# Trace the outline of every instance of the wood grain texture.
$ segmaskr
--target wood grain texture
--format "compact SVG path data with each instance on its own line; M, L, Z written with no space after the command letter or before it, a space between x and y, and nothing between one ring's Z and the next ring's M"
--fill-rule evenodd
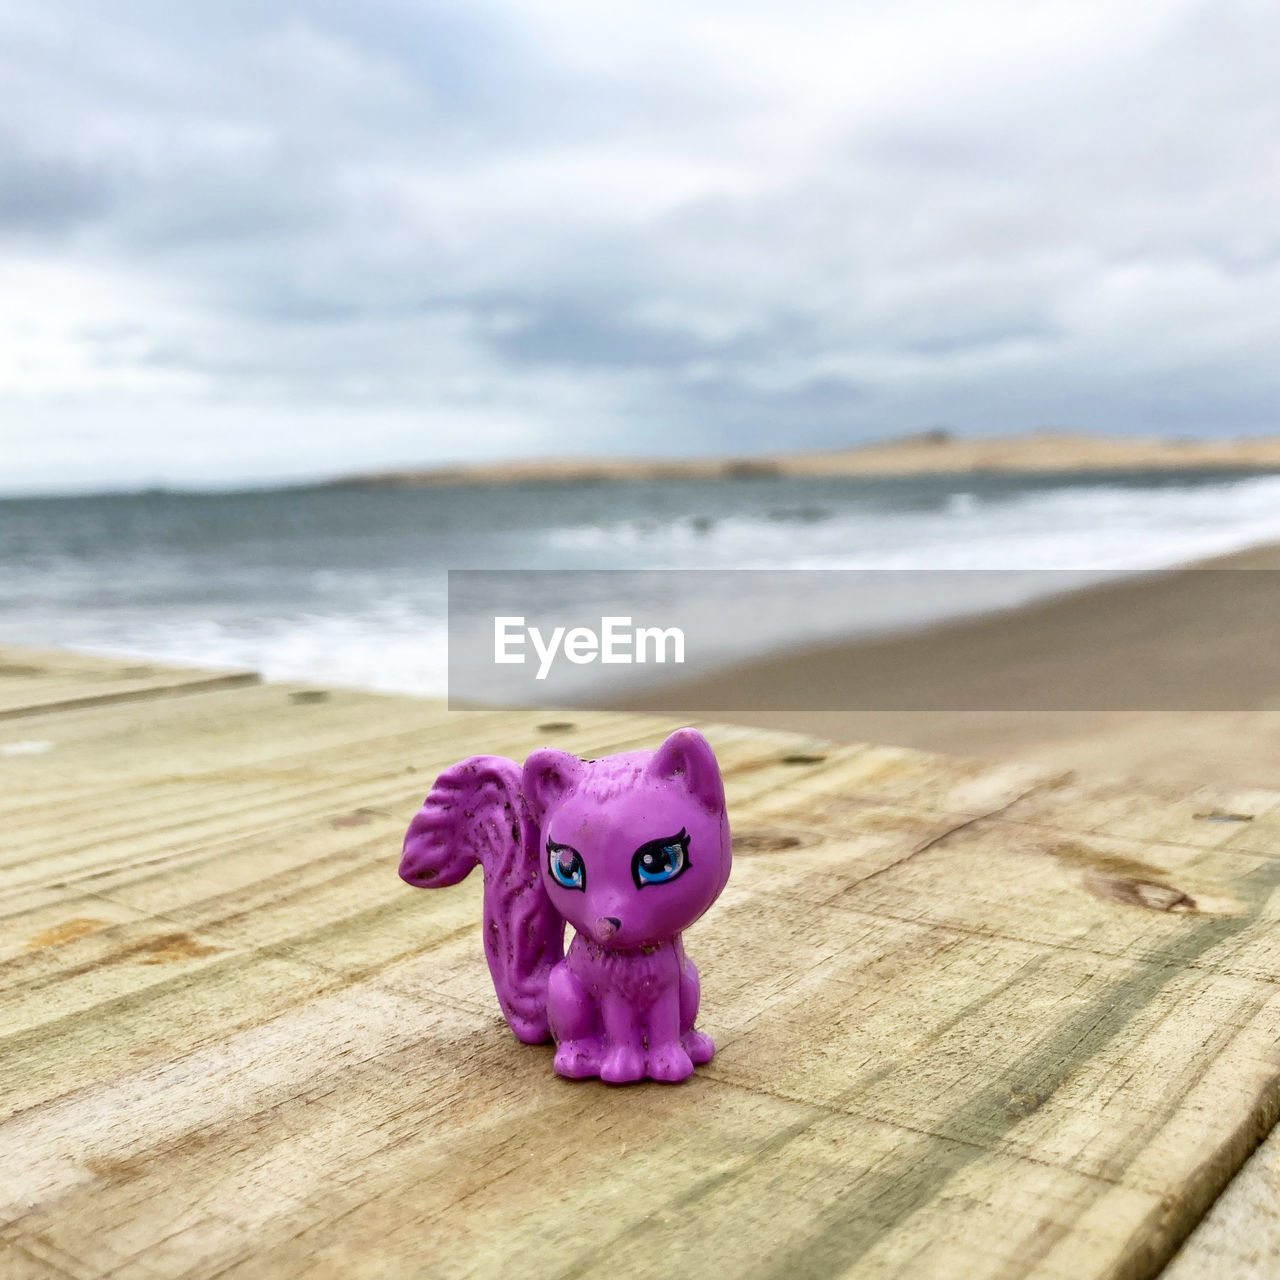
M1164 1280L1197 1280L1218 1276L1235 1280L1273 1280L1280 1272L1280 1131L1275 1130L1242 1168L1163 1273Z
M0 1271L18 1277L670 1277L1144 1277L1158 1272L1273 1123L1280 1105L1280 793L1150 794L1041 770L703 725L723 763L738 860L728 890L686 941L703 974L703 1024L720 1049L686 1085L614 1087L554 1078L548 1048L518 1045L501 1020L481 952L479 883L417 893L395 876L401 835L437 770L475 751L522 756L550 743L589 757L660 741L670 720L573 712L551 731L547 712L449 712L433 702L261 685L34 711L0 737L49 745L0 755Z
M0 652L0 720L28 716L45 710L64 709L110 702L155 698L160 695L239 686L258 682L256 673L241 671L213 671L170 667L138 660L114 659L71 653L54 653L6 648Z

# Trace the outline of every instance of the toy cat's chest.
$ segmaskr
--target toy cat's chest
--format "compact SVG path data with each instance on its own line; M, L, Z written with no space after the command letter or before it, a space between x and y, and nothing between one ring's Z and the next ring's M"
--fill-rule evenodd
M679 981L682 955L678 943L664 943L651 951L615 951L603 947L578 934L568 948L566 962L575 975L597 998L607 992L618 994L637 1009L647 1008Z

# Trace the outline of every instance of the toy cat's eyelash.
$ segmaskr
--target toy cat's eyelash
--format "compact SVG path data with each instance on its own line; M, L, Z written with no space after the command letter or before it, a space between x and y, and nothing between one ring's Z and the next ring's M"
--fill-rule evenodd
M637 888L672 882L690 867L688 852L690 837L683 827L678 834L648 842L638 848L632 858L632 875Z

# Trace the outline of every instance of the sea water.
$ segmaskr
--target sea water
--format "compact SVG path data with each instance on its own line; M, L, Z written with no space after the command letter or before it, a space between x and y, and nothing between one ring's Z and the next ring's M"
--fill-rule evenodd
M839 634L875 632L1018 602L1056 588L1069 570L1080 583L1107 572L1158 569L1280 538L1280 476L1182 472L1072 477L994 476L627 482L396 489L325 487L229 493L148 493L0 501L0 643L53 646L203 665L253 668L266 676L435 695L445 692L447 569L1008 569L996 598L901 591L869 611L818 595L788 618L785 637L764 608L758 633L736 621L724 638L726 657Z

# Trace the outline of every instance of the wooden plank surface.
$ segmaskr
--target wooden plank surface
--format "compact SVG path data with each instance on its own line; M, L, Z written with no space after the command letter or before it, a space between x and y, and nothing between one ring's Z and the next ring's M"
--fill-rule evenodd
M154 698L160 694L188 692L258 683L257 674L243 671L213 671L171 667L138 660L105 658L66 652L55 653L6 648L0 652L0 720L35 714L39 711L70 708L101 703Z
M1222 1277L1226 1280L1271 1280L1280 1275L1280 1130L1275 1130L1242 1168L1163 1273L1162 1280L1202 1280L1206 1277Z
M428 894L403 887L395 873L402 831L438 769L476 750L519 756L550 742L589 757L658 741L672 723L640 716L448 711L432 702L262 685L36 711L0 730L0 1273L36 1277L626 1277L671 1276L1136 1277L1156 1274L1269 1128L1280 1106L1280 792L1160 795L1038 770L704 725L723 762L738 859L725 897L686 938L704 976L704 1025L720 1046L715 1061L680 1088L567 1083L551 1075L549 1049L519 1046L499 1018L480 950L478 882Z

